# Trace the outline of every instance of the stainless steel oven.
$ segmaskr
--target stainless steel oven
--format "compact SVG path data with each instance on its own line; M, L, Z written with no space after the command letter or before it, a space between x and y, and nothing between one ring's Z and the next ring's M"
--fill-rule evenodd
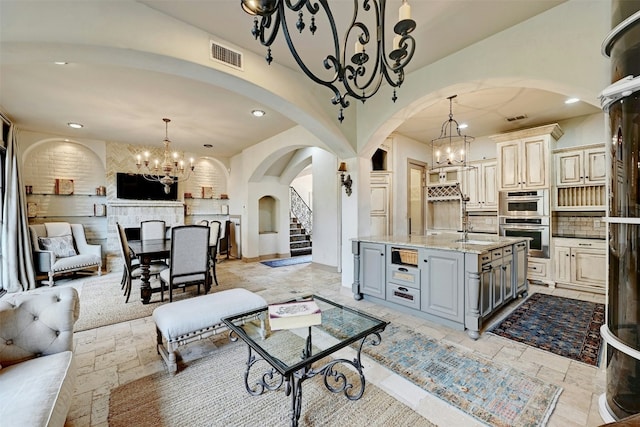
M514 237L527 237L532 239L529 242L529 256L541 258L549 258L550 231L549 222L549 217L526 217L528 218L500 216L499 219L499 230L501 236Z
M546 189L542 190L510 191L500 191L499 212L501 216L516 217L540 217L549 216L549 191Z

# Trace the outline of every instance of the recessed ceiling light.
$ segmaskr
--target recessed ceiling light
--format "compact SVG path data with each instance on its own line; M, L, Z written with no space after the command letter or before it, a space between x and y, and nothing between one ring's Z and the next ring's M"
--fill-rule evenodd
M254 115L256 117L262 117L266 114L265 111L261 110L252 110L252 115Z
M572 104L580 101L580 99L578 98L567 98L569 99L565 100L565 104Z
M57 65L66 65L69 63L65 61L55 61L54 64Z
M68 126L75 129L79 129L84 127L83 125L79 123L70 122L66 124L68 125Z
M211 144L204 144L203 146L206 148L213 148L213 145Z
M464 123L460 124L459 124L458 128L460 129L464 129L468 128L468 124Z

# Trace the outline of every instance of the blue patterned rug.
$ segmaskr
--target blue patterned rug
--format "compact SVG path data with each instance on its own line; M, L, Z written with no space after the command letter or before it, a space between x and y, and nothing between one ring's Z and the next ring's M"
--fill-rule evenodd
M549 352L594 366L598 366L601 354L602 342L599 331L605 317L605 309L603 304L544 294L536 293L528 298L496 326L489 329L490 333L529 345Z
M305 263L308 263L312 261L312 255L305 255L303 256L298 256L289 258L285 258L267 261L262 261L261 263L268 266L273 268L294 265Z
M545 425L563 389L509 367L461 350L443 341L438 341L400 325L390 324L382 334L382 343L378 346L364 345L363 352L397 374L409 380L418 386L483 423L492 426L532 427ZM334 310L325 310L323 314L321 328L333 336L340 338L343 334L339 333L339 322L332 315Z

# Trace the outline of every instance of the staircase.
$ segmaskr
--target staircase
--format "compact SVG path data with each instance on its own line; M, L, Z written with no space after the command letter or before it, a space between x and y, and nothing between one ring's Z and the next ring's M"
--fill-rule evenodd
M302 226L299 222L297 218L292 217L290 220L290 247L291 257L295 256L308 255L312 253L312 246L311 237Z

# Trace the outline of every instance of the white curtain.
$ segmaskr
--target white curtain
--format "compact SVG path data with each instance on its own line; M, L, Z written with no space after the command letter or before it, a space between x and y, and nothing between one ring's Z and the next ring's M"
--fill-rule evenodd
M4 169L4 180L5 186L2 205L3 209L2 215L1 244L2 253L0 270L1 274L0 288L9 292L17 292L36 288L36 281L29 234L25 191L20 172L20 158L17 141L17 131L13 123L10 127Z

